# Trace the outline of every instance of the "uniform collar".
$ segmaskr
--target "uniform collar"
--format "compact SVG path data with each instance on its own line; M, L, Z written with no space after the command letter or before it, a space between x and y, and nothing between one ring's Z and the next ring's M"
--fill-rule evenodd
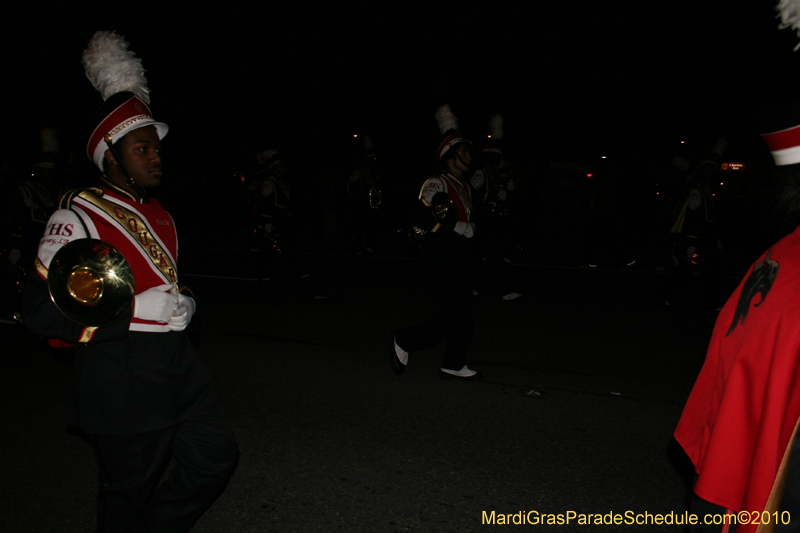
M106 189L114 194L132 202L138 204L138 200L128 191L111 182L104 174L101 178L101 183L104 189Z

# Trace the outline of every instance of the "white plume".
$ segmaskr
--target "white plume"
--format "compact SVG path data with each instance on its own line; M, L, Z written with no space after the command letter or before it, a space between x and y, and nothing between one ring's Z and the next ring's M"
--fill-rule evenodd
M363 135L362 138L362 143L363 147L367 150L371 150L373 147L372 138L368 135Z
M440 106L436 112L435 117L439 126L440 133L443 134L450 130L458 130L458 123L457 119L453 114L448 103L444 105Z
M686 172L689 168L691 164L689 160L682 156L676 156L672 158L671 163L673 167L682 172Z
M726 138L719 138L715 143L711 151L716 154L720 156L725 155L728 146L728 142Z
M40 131L40 135L43 153L59 153L60 145L56 130L50 127L46 127Z
M492 138L492 140L498 140L502 139L504 135L503 126L503 119L502 115L498 114L494 114L490 119L489 125Z
M800 0L779 0L778 5L776 8L780 13L781 22L778 28L783 29L789 27L793 28L800 37ZM796 51L800 47L799 43L794 49Z
M131 91L143 101L150 104L149 91L141 61L130 48L125 39L114 32L104 31L98 31L92 37L87 48L83 53L82 62L87 76L94 86L102 95L104 100L119 92L126 91Z

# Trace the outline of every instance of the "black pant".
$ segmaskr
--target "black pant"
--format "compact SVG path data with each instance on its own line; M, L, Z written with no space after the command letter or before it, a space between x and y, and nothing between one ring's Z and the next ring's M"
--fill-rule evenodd
M427 235L423 243L422 250L422 265L423 273L431 288L435 303L435 314L424 323L398 330L395 334L395 341L404 351L411 352L436 346L443 341L447 340L442 368L460 371L466 364L468 346L471 340L474 327L472 285L470 273L469 240L443 227L440 231L449 233Z
M89 439L94 449L99 472L98 515L98 531L102 533L169 533L187 532L223 491L235 468L238 455L238 449L231 426L220 404L216 407L165 429L129 436L90 435ZM169 461L174 455L176 463L167 478L159 484Z

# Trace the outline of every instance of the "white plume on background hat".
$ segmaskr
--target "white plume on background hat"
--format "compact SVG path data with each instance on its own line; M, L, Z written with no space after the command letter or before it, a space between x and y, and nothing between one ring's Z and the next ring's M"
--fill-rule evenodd
M499 114L495 114L491 116L489 124L492 140L498 140L502 139L504 135L503 126L503 116Z
M437 109L435 115L439 128L441 134L444 134L449 131L458 129L458 122L449 105L450 104L444 104Z
M41 147L41 151L44 153L51 153L58 154L60 149L60 142L56 130L48 126L40 131Z
M104 31L99 31L94 34L82 56L82 62L87 76L95 88L101 93L104 100L117 93L125 91L132 92L148 105L150 104L149 91L141 60L129 48L129 44L125 39L114 32Z

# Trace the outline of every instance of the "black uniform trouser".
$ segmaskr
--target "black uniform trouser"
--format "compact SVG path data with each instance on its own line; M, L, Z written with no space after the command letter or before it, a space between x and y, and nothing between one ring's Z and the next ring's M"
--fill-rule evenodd
M459 370L466 365L467 351L474 329L472 283L470 272L470 242L464 237L444 228L441 232L450 232L441 235L437 233L427 236L422 247L422 265L423 273L431 288L435 304L435 314L424 323L404 328L395 332L395 341L404 351L411 352L436 346L443 341L447 341L441 368Z
M191 417L176 425L159 430L127 436L90 435L89 439L94 449L99 472L98 515L98 531L102 533L168 533L188 532L197 520L211 505L225 488L235 468L238 457L238 449L230 423L219 403L215 408ZM166 467L173 456L176 463L167 478L159 484Z

